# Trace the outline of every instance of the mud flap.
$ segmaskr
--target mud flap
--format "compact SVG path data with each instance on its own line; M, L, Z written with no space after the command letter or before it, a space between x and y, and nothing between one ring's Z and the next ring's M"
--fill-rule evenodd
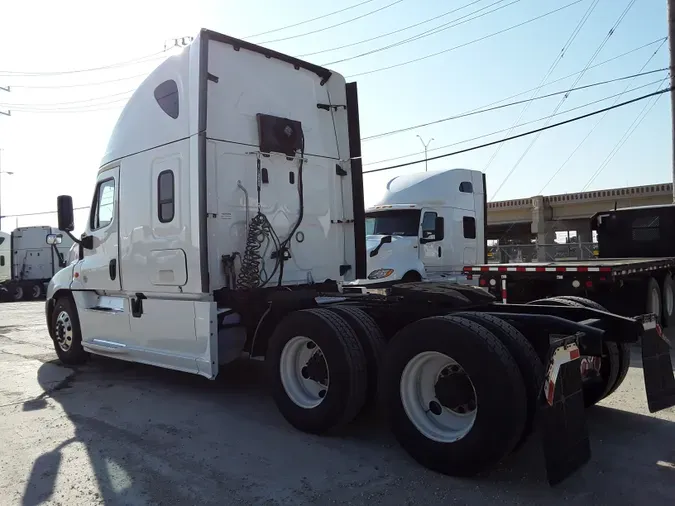
M675 378L671 356L671 344L653 315L644 315L636 319L642 320L644 330L641 347L644 379L649 411L652 413L675 406Z
M554 343L549 353L549 364L544 389L545 402L540 413L540 428L548 482L551 486L558 484L588 462L591 454L589 437L585 415L580 364L580 352L574 338L567 338Z

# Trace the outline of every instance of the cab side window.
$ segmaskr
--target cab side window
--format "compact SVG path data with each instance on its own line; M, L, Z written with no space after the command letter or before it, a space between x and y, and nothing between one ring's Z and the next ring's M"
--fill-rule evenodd
M109 179L100 182L97 186L95 198L92 208L90 220L90 226L91 230L97 230L105 227L113 221L115 210L115 179Z
M4 255L0 255L0 266L5 266L5 257Z
M422 239L435 239L435 225L437 216L437 212L425 212L423 216L422 225Z
M158 218L161 223L168 223L172 221L175 213L174 184L174 174L172 170L164 170L158 175L157 186Z

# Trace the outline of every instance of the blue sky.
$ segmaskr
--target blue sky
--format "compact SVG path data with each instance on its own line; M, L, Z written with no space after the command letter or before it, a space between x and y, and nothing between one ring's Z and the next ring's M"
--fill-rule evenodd
M357 0L338 0L326 4L308 0L277 2L194 1L190 5L172 0L119 1L107 9L79 0L64 0L58 4L44 1L4 4L0 52L0 86L12 85L12 93L0 92L0 111L12 108L12 117L0 116L1 169L15 172L13 176L2 175L2 215L54 209L57 194L72 194L76 205L89 205L94 179L109 133L129 92L159 61L156 56L138 64L91 72L71 72L126 61L162 51L166 39L195 34L202 26L298 56L355 43L415 24L458 8L455 13L373 41L304 57L311 62L328 66L348 77L464 45L458 49L399 67L358 76L362 137L428 122L481 107L538 86L594 0L479 0L464 8L472 0L375 0L317 21L255 37L249 37L361 3ZM537 195L601 117L595 117L543 133L515 168L533 137L505 143L489 165L495 146L430 162L429 169L459 167L487 170L489 196L498 200ZM499 139L503 134L485 136L511 127L515 121L528 124L511 132L516 133L542 126L561 100L559 96L533 102L524 113L521 105L362 142L366 170L422 158L423 147L417 135L431 141L429 156ZM671 181L669 96L662 97L619 151L590 184L591 189ZM608 113L558 174L544 189L545 194L582 191L646 105L641 102ZM637 0L592 63L597 64L666 36L666 1L662 0ZM601 0L546 82L583 70L630 0ZM560 108L554 122L610 105L619 97L580 107L631 88L619 101L655 91L667 73L663 72L572 93ZM637 73L660 45L656 43L611 62L588 70L577 84L581 85ZM365 176L366 203L374 203L387 180L398 174L424 170L424 163ZM502 7L495 12L417 40L348 61L339 61L396 43L464 16L474 17ZM54 215L3 219L2 229L38 224L54 224ZM557 13L476 43L464 44L568 5ZM664 43L644 70L668 67L668 51ZM565 89L575 82L575 76L541 88L540 95ZM43 74L19 76L10 72ZM528 99L530 93L511 100Z

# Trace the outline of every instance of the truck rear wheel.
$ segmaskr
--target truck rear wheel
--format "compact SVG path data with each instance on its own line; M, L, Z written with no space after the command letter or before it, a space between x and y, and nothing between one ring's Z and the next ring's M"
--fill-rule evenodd
M506 347L487 329L469 320L453 316L438 316L419 320L401 329L388 344L380 375L379 391L385 415L398 442L418 462L428 468L448 475L461 476L473 475L496 463L512 451L523 432L526 420L527 403L524 383L516 363Z
M334 306L329 309L343 318L354 331L363 349L366 362L368 380L366 394L366 402L364 409L368 410L374 406L376 402L377 386L381 360L386 344L381 330L373 318L364 311L358 308L349 306Z
M286 420L296 428L305 432L319 434L335 429L352 421L364 405L367 385L366 361L363 349L355 332L341 316L327 309L308 309L291 312L279 323L270 339L266 359L269 365L272 394L278 408Z
M78 314L75 306L71 299L67 297L60 297L56 302L52 316L51 321L53 341L56 353L63 364L70 365L78 365L83 363L88 359L88 355L82 347L81 332Z
M22 286L18 284L17 284L13 286L12 291L13 300L17 302L23 300L24 298L24 290Z
M593 406L613 392L624 381L630 362L630 348L625 344L620 344L609 341L603 341L603 352L601 357L589 356L582 356L581 361L584 402L586 407ZM547 303L590 308L607 312L606 308L594 301L582 297L572 296L561 296L532 302L533 303Z
M527 416L523 432L515 448L520 448L532 431L534 420L545 379L545 368L534 347L521 332L509 323L500 318L486 313L474 312L459 312L452 315L470 320L485 328L501 341L508 350L515 361L523 378L527 396Z
M663 306L661 290L657 281L652 277L650 277L647 282L646 291L646 313L652 313L657 316L657 320L661 323L663 322L663 317L662 306Z
M37 300L41 298L43 294L43 288L41 283L36 283L31 286L31 291L30 295L32 300Z

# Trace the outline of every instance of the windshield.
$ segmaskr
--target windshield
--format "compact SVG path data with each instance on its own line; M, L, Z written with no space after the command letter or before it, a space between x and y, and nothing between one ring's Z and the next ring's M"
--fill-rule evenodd
M381 211L366 214L366 235L387 235L410 236L418 236L420 220L420 210L415 209L403 210Z

